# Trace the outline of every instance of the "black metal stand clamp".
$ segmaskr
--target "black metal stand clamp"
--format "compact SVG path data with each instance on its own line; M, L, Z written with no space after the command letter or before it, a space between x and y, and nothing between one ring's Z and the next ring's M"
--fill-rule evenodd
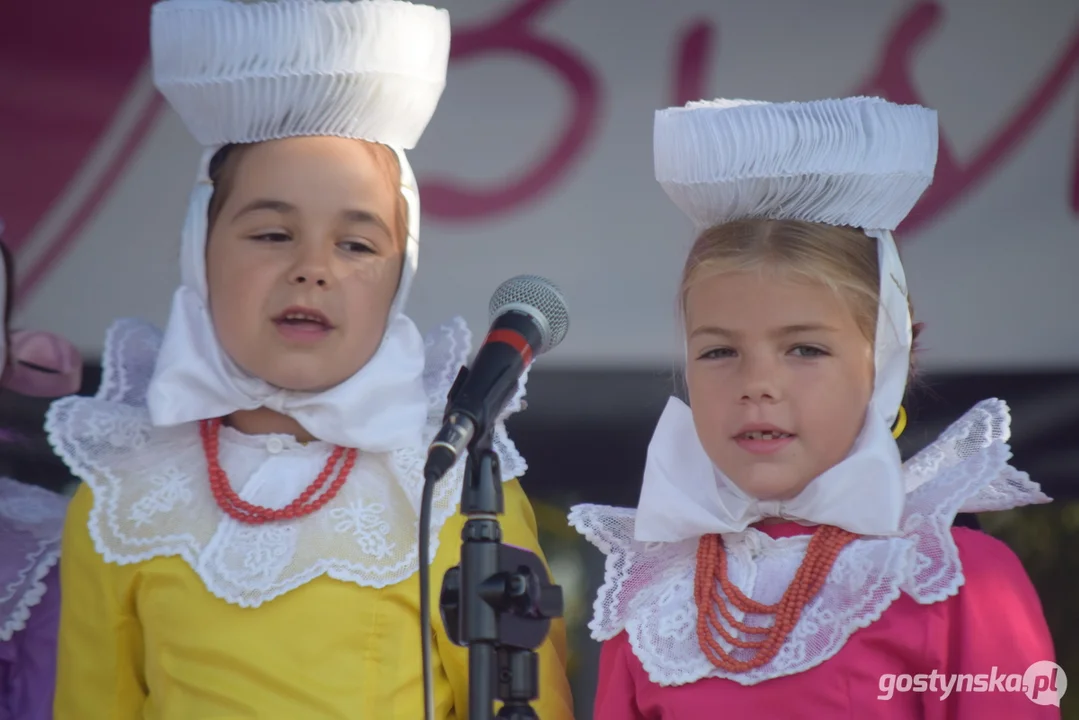
M499 462L487 432L470 444L461 501L461 513L468 517L462 532L461 562L445 574L440 597L440 609L446 632L455 644L469 648L469 720L490 720L495 717L522 720L539 718L529 703L538 697L538 656L535 651L548 636L551 620L563 616L562 588L552 583L543 562L532 552L503 544L498 517L504 510ZM496 699L504 704L496 716L493 707Z

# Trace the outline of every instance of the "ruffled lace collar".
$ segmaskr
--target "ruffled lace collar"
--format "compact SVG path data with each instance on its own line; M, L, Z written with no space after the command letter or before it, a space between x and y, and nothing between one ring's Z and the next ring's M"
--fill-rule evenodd
M46 591L45 577L58 561L67 498L39 487L18 482L9 478L0 478L0 599L0 641L7 641L17 632L24 628L34 606L38 604Z
M93 490L94 500L88 527L97 551L110 563L129 564L167 556L183 557L214 595L234 604L253 608L323 575L362 586L383 587L404 581L418 568L418 514L427 446L440 426L449 388L471 351L471 335L463 319L456 318L427 336L424 381L429 400L428 426L421 445L383 453L362 453L342 491L319 512L293 521L252 527L235 521L220 511L210 492L205 461L196 423L169 428L153 427L146 406L146 391L161 340L160 330L139 320L119 320L109 331L104 352L102 385L94 398L72 397L54 402L46 417L46 429L51 445L71 470ZM303 444L283 435L248 436L223 428L220 461L242 499L268 507L284 507L320 472L332 448L320 442ZM439 531L458 506L464 469L463 460L438 484L432 507L432 556L437 552ZM526 380L522 377L515 396L497 425L494 442L505 480L522 475L527 466L506 433L504 418L522 407Z
M634 540L635 510L594 505L577 505L570 513L570 523L607 556L605 580L598 593L590 626L593 638L602 642L626 630L632 649L653 682L662 685L683 685L707 677L723 677L748 685L810 669L835 655L855 631L876 621L903 592L924 605L955 596L965 579L950 528L958 512L978 513L1051 501L1028 476L1009 465L1010 414L1005 403L994 399L980 402L936 440L902 466L907 493L899 537L861 537L840 553L822 591L807 607L780 652L771 662L748 672L733 674L715 668L699 648L696 631L697 612L693 594L697 541L640 543ZM777 602L795 574L808 546L809 535L775 538L750 527L742 532L725 534L730 580L745 594L766 605ZM767 624L767 619L734 611L735 618L750 625ZM733 648L720 640L729 653Z

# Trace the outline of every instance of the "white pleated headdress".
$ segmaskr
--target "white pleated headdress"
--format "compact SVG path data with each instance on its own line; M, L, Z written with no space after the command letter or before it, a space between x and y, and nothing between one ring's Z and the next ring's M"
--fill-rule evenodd
M875 342L875 384L864 428L848 458L818 478L791 502L761 502L746 496L709 461L696 434L689 408L672 398L651 442L636 524L638 540L673 541L710 533L739 531L766 515L837 525L864 534L890 534L898 528L904 494L899 452L890 430L897 417L909 373L912 333L905 276L892 234L933 180L938 144L937 114L919 106L899 106L878 98L860 98L777 104L739 100L697 102L656 112L654 131L655 177L669 197L701 229L741 219L789 219L860 228L877 243L880 265L880 302Z
M289 415L321 440L371 451L385 451L419 442L428 407L423 385L424 348L421 335L403 310L418 262L420 209L418 190L404 151L415 147L433 114L445 85L450 45L450 20L445 10L393 0L232 2L228 0L164 0L152 10L152 52L155 83L204 150L183 231L181 285L175 293L169 322L147 397L153 424L166 426L226 415L237 410L267 407ZM321 393L299 393L275 387L241 370L219 346L209 314L205 261L208 205L214 191L207 171L213 154L226 144L258 142L297 136L333 136L381 143L393 149L401 165L401 189L409 208L407 243L402 273L380 349L364 367L340 385Z

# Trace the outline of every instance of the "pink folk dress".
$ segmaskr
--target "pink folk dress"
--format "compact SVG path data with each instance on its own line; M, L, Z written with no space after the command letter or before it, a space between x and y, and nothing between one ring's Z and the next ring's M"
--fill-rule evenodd
M1060 718L1055 692L1062 682L1054 665L1054 649L1037 594L1017 557L1005 544L977 530L951 527L957 513L996 511L1049 500L1031 480L1008 464L1008 411L1003 402L991 400L979 404L903 467L908 492L901 531L896 537L861 537L842 550L821 592L808 605L779 653L767 664L744 673L729 674L714 667L700 649L696 632L697 612L693 593L697 542L639 543L633 539L635 510L583 504L573 509L570 521L607 556L605 582L599 592L590 626L594 638L603 642L594 720L695 720L700 718L970 720ZM730 580L747 595L764 604L777 603L804 557L811 529L791 521L724 535ZM735 617L749 625L769 625L771 619L735 612Z

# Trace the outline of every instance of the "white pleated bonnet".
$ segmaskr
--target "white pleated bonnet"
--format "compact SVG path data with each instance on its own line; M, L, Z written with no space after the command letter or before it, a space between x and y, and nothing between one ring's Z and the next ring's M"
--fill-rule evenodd
M147 398L153 423L168 426L263 406L291 415L319 439L369 450L387 450L415 442L426 411L422 385L423 339L402 311L418 264L420 207L418 189L404 151L416 146L434 113L445 86L450 46L450 21L446 10L394 0L265 0L247 3L230 0L163 0L152 6L151 31L154 83L204 150L184 224L181 254L181 278ZM208 168L213 155L225 144L253 143L299 136L334 136L384 144L396 152L401 168L401 191L408 203L408 232L402 273L381 347L368 364L346 382L321 394L297 393L273 387L241 370L219 347L209 315L205 259L209 203L214 191Z
M877 326L875 404L889 426L895 421L905 389L909 370L912 333L905 276L892 235L933 180L938 146L937 112L919 106L894 104L878 98L859 97L798 103L777 103L720 99L657 111L654 124L654 175L668 196L699 230L740 219L786 219L856 227L877 240L881 274L881 303Z
M225 0L167 0L154 5L152 19L154 81L195 138L204 146L251 142L301 135L328 135L367 140L405 149L415 147L433 114L445 85L450 39L448 14L444 10L393 0L283 0L248 3Z

